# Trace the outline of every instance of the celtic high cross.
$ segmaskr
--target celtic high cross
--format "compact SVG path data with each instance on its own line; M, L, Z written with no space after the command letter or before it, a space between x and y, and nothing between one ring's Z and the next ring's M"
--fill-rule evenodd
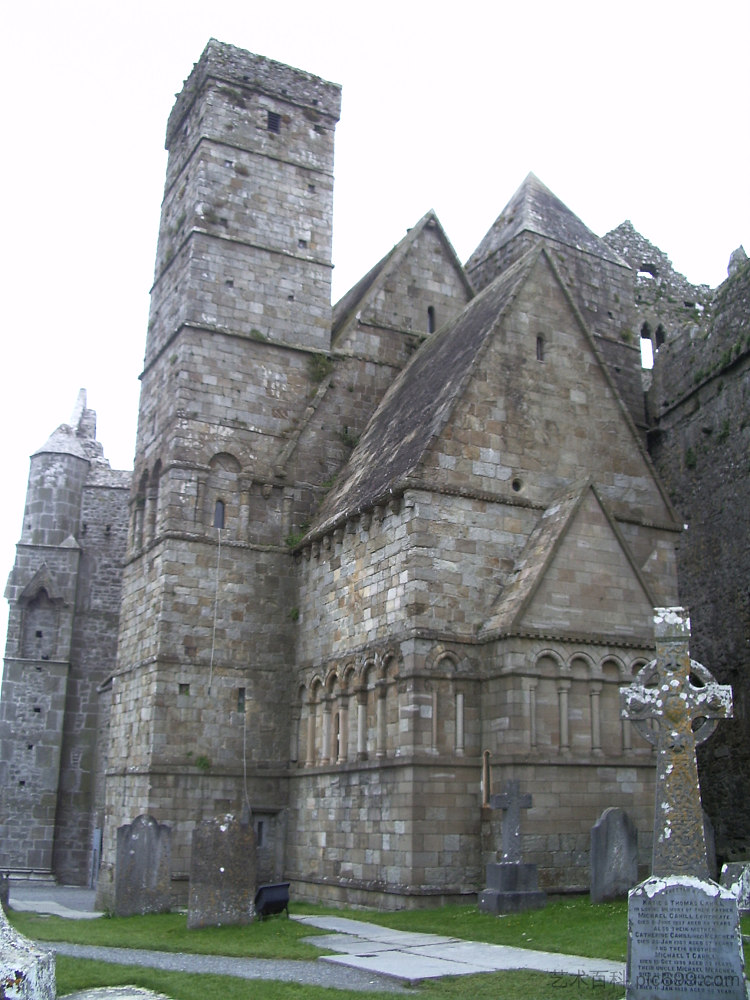
M657 749L657 758L654 836L652 869L654 876L688 875L709 879L695 747L713 734L719 720L732 717L732 687L718 684L706 668L689 655L690 621L683 608L656 608L654 620L657 657L638 671L635 683L620 690L622 717L631 720L641 735Z

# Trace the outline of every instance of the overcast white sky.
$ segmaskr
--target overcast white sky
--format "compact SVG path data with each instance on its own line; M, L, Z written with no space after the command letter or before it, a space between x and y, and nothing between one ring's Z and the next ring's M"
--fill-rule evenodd
M114 468L132 468L139 383L166 158L163 143L166 120L176 94L210 36L318 74L343 86L342 118L337 130L334 230L334 299L338 298L429 209L434 207L461 260L467 259L530 169L600 236L628 217L694 283L720 284L731 252L742 242L750 253L749 116L750 3L746 0L553 0L444 3L439 0L381 0L377 3L228 0L131 0L127 3L28 0L4 9L2 78L4 145L0 166L3 196L3 390L0 400L6 469L0 521L0 579L10 570L21 526L29 457L70 414L81 386L98 415L99 438ZM0 605L0 642L3 648L8 605Z

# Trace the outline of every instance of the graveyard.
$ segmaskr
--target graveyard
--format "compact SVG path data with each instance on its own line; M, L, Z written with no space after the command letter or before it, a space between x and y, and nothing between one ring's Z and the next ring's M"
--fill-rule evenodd
M669 438L650 410L633 326L650 339L641 295L655 249L635 232L599 239L531 173L466 264L460 264L432 211L335 308L330 303L333 136L340 109L339 86L211 40L177 99L167 130L168 166L133 473L109 469L83 390L72 416L32 458L26 519L9 587L11 614L0 715L0 902L0 1000L209 1000L373 997L395 992L423 998L550 998L588 991L617 1000L748 1000L743 930L749 934L750 862L744 837L709 800L739 764L716 765L741 729L744 690L678 604L682 521L654 461ZM668 334L652 382L662 393L670 346L678 363L683 317ZM750 276L744 250L724 294L738 303ZM739 388L750 345L748 337L725 357ZM98 618L76 603L95 565ZM698 753L711 779L701 797ZM267 186L277 201L261 213Z
M506 915L500 918L479 913L476 907L450 906L436 910L382 914L352 910L346 912L346 918L365 920L404 930L468 938L493 944L533 948L541 946L560 953L571 952L622 962L625 958L627 931L627 904L623 900L594 907L586 897L550 899L544 909ZM73 920L13 911L12 922L29 936L38 937L44 933L53 940L88 946L153 947L183 953L280 958L302 961L315 958L321 952L300 940L311 932L285 916L243 927L206 928L188 932L184 913L92 920ZM126 967L58 956L58 988L60 995L87 988L133 983L180 1000L233 1000L248 997L248 981L225 976L168 973L153 969ZM409 991L420 1000L472 996L482 1000L513 1000L517 998L543 1000L590 993L605 1000L624 997L624 984L572 978L565 981L553 974L529 971L508 971L425 982ZM383 994L336 990L275 981L254 981L253 999L292 1000L303 997L315 1000L367 1000ZM292 912L341 913L333 910L299 904ZM750 922L743 918L743 930L750 934Z

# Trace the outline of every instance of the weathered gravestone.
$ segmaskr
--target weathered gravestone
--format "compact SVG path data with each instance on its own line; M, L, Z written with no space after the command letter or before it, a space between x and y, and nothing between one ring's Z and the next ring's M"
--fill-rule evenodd
M505 785L504 793L489 796L489 808L503 810L502 831L502 859L500 863L491 863L486 866L487 887L479 895L478 907L481 912L497 914L540 908L546 904L546 893L538 888L537 865L521 861L520 834L520 823L521 809L531 808L532 800L529 794L521 795L519 780L508 780Z
M600 903L626 897L629 891L638 881L637 831L631 819L623 809L611 807L605 810L592 828L591 835L590 867L591 875L590 897L592 903Z
M740 916L750 915L750 864L746 861L727 863L723 865L720 879L722 886L730 890L737 900Z
M130 824L125 824L117 829L114 910L115 916L168 912L171 907L171 888L170 855L171 829L166 825L158 823L152 816L141 815Z
M656 797L652 876L629 892L626 1000L718 1000L747 1000L737 902L730 892L709 879L695 749L695 745L711 735L720 719L731 717L731 688L717 684L709 672L689 656L689 620L682 608L655 609L656 658L640 670L635 684L621 690L622 713L657 750Z
M55 965L55 956L53 952L44 950L15 930L9 923L2 907L0 907L0 998L18 998L18 1000L55 1000L56 994Z
M223 817L205 820L194 829L192 840L188 920L188 928L252 923L255 915L256 871L256 842L252 823L249 816L239 820L231 814Z

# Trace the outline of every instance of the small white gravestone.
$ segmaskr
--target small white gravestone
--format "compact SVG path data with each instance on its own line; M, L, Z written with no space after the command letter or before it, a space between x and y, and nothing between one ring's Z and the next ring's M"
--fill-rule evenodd
M16 931L9 922L0 906L0 997L16 1000L55 1000L56 994L55 965L54 952L41 950L37 945Z

